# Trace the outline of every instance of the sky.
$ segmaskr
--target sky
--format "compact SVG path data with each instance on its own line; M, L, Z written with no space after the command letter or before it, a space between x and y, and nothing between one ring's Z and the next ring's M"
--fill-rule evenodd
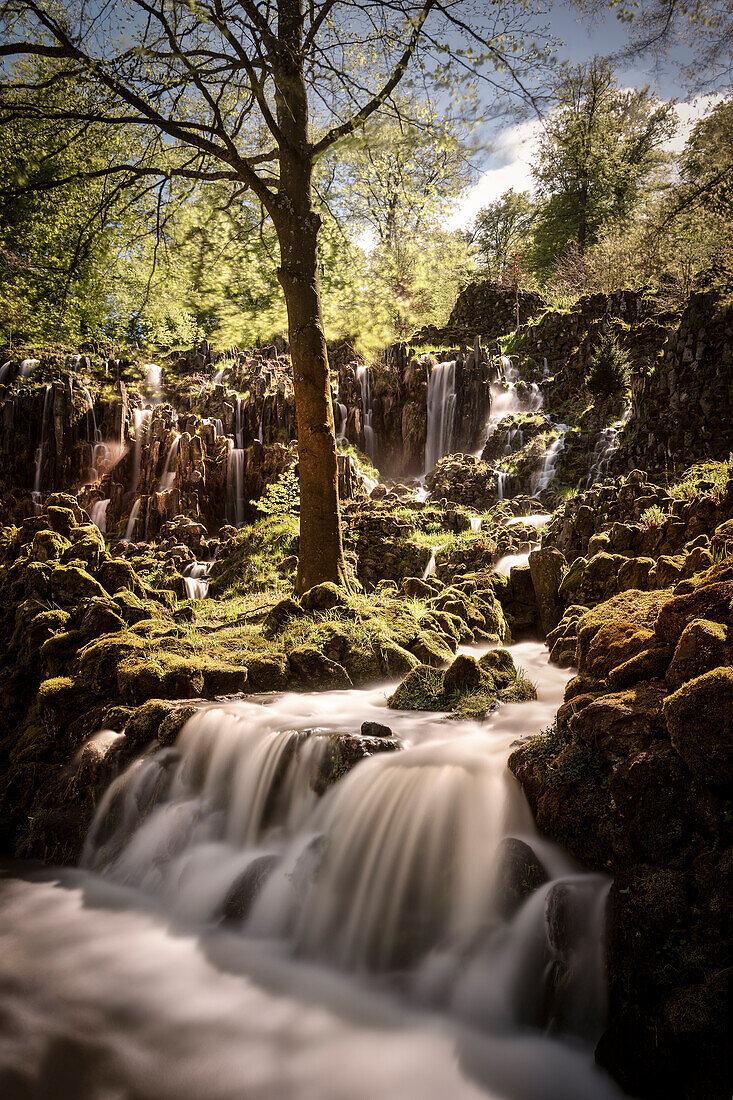
M478 157L480 175L475 185L468 190L456 205L447 222L447 228L463 228L471 222L480 208L498 197L511 187L516 191L532 191L531 162L537 147L542 126L539 119L531 119L517 123L500 125L494 132L492 143ZM695 121L723 97L719 94L701 95L689 98L673 58L663 69L638 62L626 67L619 67L618 78L621 87L641 87L648 83L660 98L677 100L677 112L680 121L677 132L666 148L678 152L683 146ZM588 60L597 54L607 55L621 49L626 41L626 31L611 13L605 20L594 19L590 27L579 18L576 9L559 1L553 4L550 23L555 36L564 42L558 53L560 58L575 64Z

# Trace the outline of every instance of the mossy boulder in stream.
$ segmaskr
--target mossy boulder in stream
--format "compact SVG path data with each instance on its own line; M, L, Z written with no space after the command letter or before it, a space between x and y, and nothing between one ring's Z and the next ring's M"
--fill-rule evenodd
M733 788L733 667L716 668L684 684L665 701L664 714L672 743L695 777L707 786Z

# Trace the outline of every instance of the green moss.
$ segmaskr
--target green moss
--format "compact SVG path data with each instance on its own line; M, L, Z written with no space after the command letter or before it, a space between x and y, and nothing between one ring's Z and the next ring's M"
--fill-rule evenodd
M444 671L424 665L420 665L409 672L389 700L388 705L392 709L423 711L438 711L446 709L447 702L443 690Z

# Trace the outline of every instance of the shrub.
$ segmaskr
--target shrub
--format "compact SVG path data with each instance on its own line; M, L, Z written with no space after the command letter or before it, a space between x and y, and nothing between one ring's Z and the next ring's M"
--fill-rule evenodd
M630 382L630 363L628 353L620 346L614 333L607 333L601 337L595 350L586 382L587 389L596 397L610 397L618 395L628 390Z
M641 523L648 528L655 527L661 527L668 517L658 505L653 505L645 510L640 517Z

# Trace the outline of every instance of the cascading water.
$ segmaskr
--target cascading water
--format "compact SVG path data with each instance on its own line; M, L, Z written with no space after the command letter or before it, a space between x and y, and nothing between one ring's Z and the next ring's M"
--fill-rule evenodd
M29 376L40 364L40 360L32 358L28 358L21 361L19 371L20 377L24 378Z
M237 447L230 447L228 455L227 468L227 522L241 528L244 522L244 471L245 451Z
M243 449L243 432L242 409L242 399L237 395L235 409L235 445L237 449Z
M559 424L555 426L559 433L557 437L545 452L540 469L533 478L532 495L537 496L550 485L555 476L557 463L565 447L565 437L569 427L564 424Z
M456 398L455 387L455 360L440 363L432 367L428 380L427 403L427 432L425 452L425 473L430 472L441 458L449 453L450 449Z
M92 507L90 515L91 521L97 526L101 533L106 533L106 516L108 507L110 503L110 499L105 499L96 502Z
M211 569L212 562L196 562L184 567L183 576L186 598L198 600L208 597L209 585L208 575Z
M346 405L341 403L337 403L336 406L339 412L339 416L337 428L337 433L336 437L338 442L344 441L348 420L348 411Z
M169 447L159 485L161 491L169 491L174 487L176 476L176 468L175 464L177 456L180 440L180 433L176 433Z
M607 474L612 459L620 445L620 435L631 414L631 408L628 407L621 418L610 426L601 430L597 439L591 459L591 465L584 487L589 488Z
M149 396L151 403L156 404L160 402L161 396L162 370L158 364L150 363L144 365L145 375L145 379L144 384Z
M471 516L470 519L470 528L472 533L477 533L480 531L482 524L482 516Z
M93 431L87 435L91 437L89 442L98 443L101 439L101 434L98 428L93 400L89 390L86 386L82 386L81 391L85 399L87 410L87 418L91 417Z
M7 361L0 366L0 384L6 384L7 380L9 377L12 367L12 361Z
M133 541L133 537L137 523L141 505L142 498L138 497L133 503L129 516L124 536L124 541L129 542Z
M41 509L41 486L44 461L47 443L47 428L50 414L52 390L51 384L47 384L45 388L44 402L42 416L40 441L35 453L35 462L34 485L31 494L31 498L37 511Z
M131 491L136 491L140 477L143 445L146 441L152 415L152 411L148 409L134 409L133 418L135 437L130 487Z
M371 368L365 365L360 365L357 369L357 379L360 383L363 420L363 428L366 451L373 464L376 459L376 438L372 423L371 374Z
M353 1058L371 1049L365 1023L356 1024L355 1047L328 1065L340 1082L332 1098L484 1096L537 1100L605 1100L618 1094L593 1065L590 1045L603 1023L605 991L602 946L607 882L600 876L580 875L558 850L536 836L528 806L505 764L513 741L550 724L569 674L549 665L544 647L533 642L511 648L514 659L538 685L538 701L503 706L484 723L444 721L441 715L385 711L383 689L281 695L265 704L248 698L204 707L187 722L174 748L143 756L109 788L98 810L84 852L86 904L102 880L129 906L142 893L185 929L211 928L228 912L230 933L206 933L206 952L228 969L251 968L278 991L284 1009L301 991L317 1002L330 997L350 1014L363 1014L364 998L378 996L379 1019L430 1010L432 1059L445 1032L470 1043L464 1072L461 1041L452 1082L434 1065L435 1080L421 1089L416 1063L402 1085L394 1064L356 1073ZM403 747L367 758L323 794L319 783L332 739L369 721L386 721ZM219 1097L216 1084L228 1063L219 985L205 969L193 990L209 988L208 1012L218 1027L199 1034L198 1052L215 1077L177 1095ZM502 889L508 852L532 849L546 880L523 902L508 906ZM285 1080L298 1082L299 1095L332 1096L321 1076L309 1093L289 1042L270 1065L270 1096L285 1095ZM270 1018L228 1013L249 1065L253 1029L270 1033ZM165 1012L152 1013L157 1060L167 1057ZM115 935L115 958L127 959L127 938ZM189 978L191 964L181 962L175 973L178 987ZM242 1067L233 1090L220 1094L229 1100L242 1093ZM68 973L72 992L79 962L75 951ZM571 1045L548 1037L548 1032L578 1036ZM109 995L99 979L85 997ZM107 952L97 949L92 956L107 970ZM132 982L144 1005L148 985ZM199 996L186 995L180 1007L198 1004ZM368 992L378 972L382 993ZM130 982L121 982L119 996L129 996ZM165 980L160 995L171 1005ZM228 978L234 993L242 979ZM345 1056L352 1073L341 1072ZM139 972L149 974L147 956Z

